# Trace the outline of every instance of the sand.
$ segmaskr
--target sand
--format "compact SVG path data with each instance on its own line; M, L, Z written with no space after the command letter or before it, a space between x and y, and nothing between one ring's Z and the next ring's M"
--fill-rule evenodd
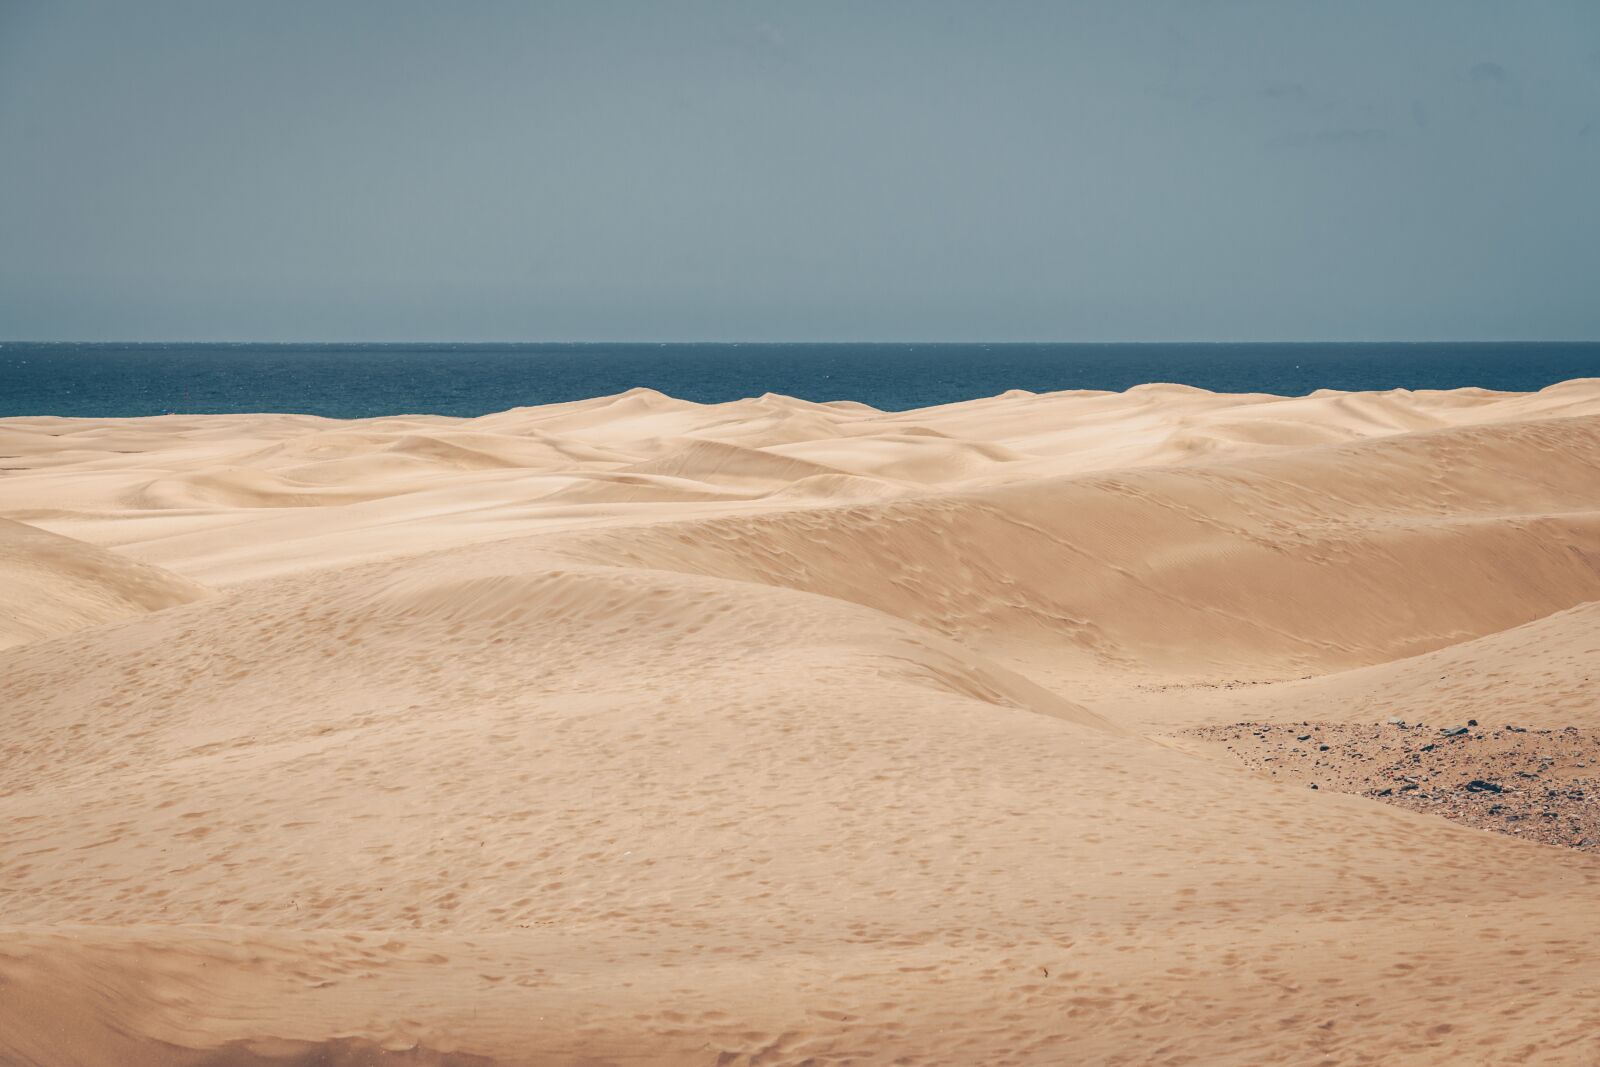
M1117 393L1020 393L901 414L773 396L705 407L647 391L467 419L407 415L347 422L291 415L0 419L0 1064L136 1067L250 1064L1600 1064L1600 856L1586 841L1596 797L1565 798L1568 833L1526 840L1458 795L1468 782L1546 765L1519 745L1579 736L1560 759L1585 762L1600 727L1600 379L1526 394L1462 391L1243 397L1159 384ZM1443 800L1400 804L1368 779L1413 755L1389 717L1437 728L1472 719L1517 740L1460 738L1428 787ZM1282 774L1227 745L1297 743L1307 723L1332 738Z

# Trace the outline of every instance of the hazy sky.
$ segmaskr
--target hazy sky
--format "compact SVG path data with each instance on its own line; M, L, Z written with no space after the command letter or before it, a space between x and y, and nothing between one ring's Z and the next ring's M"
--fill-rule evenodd
M1600 1L1102 2L509 3L294 0L104 3L0 0L0 339L796 339L1048 340L1600 338Z

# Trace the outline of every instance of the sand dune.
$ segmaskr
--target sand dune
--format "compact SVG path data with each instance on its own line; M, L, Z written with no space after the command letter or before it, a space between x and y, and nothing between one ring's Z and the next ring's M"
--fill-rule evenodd
M1600 419L1428 432L1391 440L1192 466L1089 475L832 508L731 515L572 531L541 539L587 560L626 559L657 567L784 585L864 604L1011 655L1079 656L1131 671L1241 672L1260 678L1379 662L1490 633L1600 596L1600 513L1594 491L1600 463ZM1538 466L1537 483L1522 472Z
M1600 729L1600 707L1593 698L1600 687L1600 603L1598 599L1518 626L1413 657L1279 686L1269 694L1240 694L1240 701L1248 706L1260 702L1288 715L1323 720L1372 720L1396 716L1411 722L1478 719L1486 723Z
M659 474L699 481L712 485L769 489L775 485L786 485L799 479L820 475L841 473L838 469L758 448L715 441L693 439L668 444L661 455L627 468L630 473Z
M1300 720L1328 723L1353 768L1386 716L1595 730L1600 589L1600 380L1523 395L1462 392L1226 396L1167 384L1114 393L1021 393L905 413L771 396L703 407L647 391L463 420L410 416L352 422L279 415L0 422L0 698L7 729L0 751L0 1063L154 1067L172 1064L880 1064L1594 1063L1600 1024L1600 853L1531 842L1245 766L1186 737L1235 722L1294 746Z
M0 518L0 648L35 641L141 614L196 601L207 595L207 590L197 583L98 548L18 522Z

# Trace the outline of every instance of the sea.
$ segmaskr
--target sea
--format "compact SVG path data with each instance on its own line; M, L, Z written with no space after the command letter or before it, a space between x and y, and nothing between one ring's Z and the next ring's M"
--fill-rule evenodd
M711 404L775 392L814 401L853 400L884 410L902 410L994 395L1010 390L1121 390L1150 381L1180 383L1216 391L1302 395L1321 389L1359 390L1479 388L1530 392L1567 379L1600 376L1600 342L1364 343L651 343L351 344L161 343L38 343L0 342L0 416L134 417L179 413L294 412L349 419L410 412L470 417L508 408L580 400L646 386L685 400Z

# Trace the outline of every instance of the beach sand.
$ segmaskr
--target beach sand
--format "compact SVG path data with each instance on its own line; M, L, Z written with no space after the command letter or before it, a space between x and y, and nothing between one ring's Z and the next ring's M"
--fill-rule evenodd
M401 416L347 422L293 415L0 419L0 1063L118 1067L257 1065L1600 1064L1600 856L1591 841L1600 709L1600 381L1590 378L1523 395L1480 391L1221 395L1181 386L999 397L899 413L771 396L706 407L648 391L472 418ZM1496 822L1468 782L1489 779L1518 819ZM1394 790L1413 754L1429 779L1401 804Z

